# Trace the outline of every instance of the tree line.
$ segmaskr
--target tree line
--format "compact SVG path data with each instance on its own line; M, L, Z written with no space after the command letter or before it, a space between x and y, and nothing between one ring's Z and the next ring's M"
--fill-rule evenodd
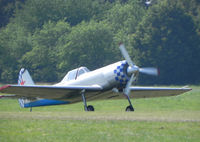
M145 67L158 67L160 70L160 74L157 78L145 75L140 75L138 84L198 84L200 80L200 2L197 0L153 0L150 6L145 5L145 0L49 0L0 0L0 82L7 83L15 83L18 77L18 73L21 67L27 68L36 82L58 82L69 70L81 66L85 66L92 70L112 63L123 59L118 47L119 42L124 43L132 59L138 66Z

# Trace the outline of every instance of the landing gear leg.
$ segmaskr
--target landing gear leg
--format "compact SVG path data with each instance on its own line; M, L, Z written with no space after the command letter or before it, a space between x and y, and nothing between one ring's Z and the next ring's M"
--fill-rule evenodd
M134 109L132 105L132 104L128 95L124 95L127 97L129 104L130 105L126 107L126 111L134 111Z
M87 106L87 103L85 97L85 91L84 89L81 93L84 105L84 110L87 111L94 111L94 107L91 105Z

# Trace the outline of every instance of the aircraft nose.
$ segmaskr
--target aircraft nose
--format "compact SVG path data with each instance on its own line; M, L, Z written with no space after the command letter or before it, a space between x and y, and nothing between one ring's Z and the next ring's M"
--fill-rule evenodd
M127 71L128 75L132 75L131 74L139 72L139 67L135 65L133 67L129 66L127 69Z

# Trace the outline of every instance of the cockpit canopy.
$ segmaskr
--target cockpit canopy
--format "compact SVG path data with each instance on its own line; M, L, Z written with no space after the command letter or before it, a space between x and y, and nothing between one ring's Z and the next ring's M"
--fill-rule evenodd
M84 67L81 67L77 68L73 70L69 71L63 79L62 82L73 80L75 80L81 75L90 71L88 68Z

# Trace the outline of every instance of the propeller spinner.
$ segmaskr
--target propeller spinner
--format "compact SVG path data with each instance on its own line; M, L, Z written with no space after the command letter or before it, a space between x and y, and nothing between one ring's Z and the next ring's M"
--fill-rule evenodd
M145 74L157 76L158 75L158 71L157 68L150 67L140 68L134 64L134 63L131 59L126 49L125 50L125 46L122 44L120 44L119 48L123 56L127 62L129 66L127 69L127 72L130 76L131 74L131 77L129 81L127 82L124 92L125 95L129 96L130 91L130 87L132 83L136 78L136 75L139 71L139 73L143 73Z

